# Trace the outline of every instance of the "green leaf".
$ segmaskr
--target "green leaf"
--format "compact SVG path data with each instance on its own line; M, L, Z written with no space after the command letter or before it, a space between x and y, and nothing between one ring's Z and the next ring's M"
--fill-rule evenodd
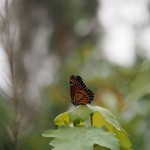
M73 111L69 112L70 119L73 124L76 124L80 122L84 122L88 120L89 118L90 120L90 114L91 116L92 112L89 108L90 107L84 106L80 106Z
M112 113L105 109L101 107L96 106L92 106L86 105L88 106L80 106L75 109L72 111L67 112L60 115L55 119L55 124L58 126L64 125L68 126L72 124L75 126L80 125L88 126L92 125L97 127L100 128L106 128L108 132L113 133L114 133L119 140L120 142L121 150L130 150L132 149L132 145L129 139L129 137L125 130L123 129Z
M95 147L94 145L94 150L111 150L109 149L108 148L96 145Z
M75 125L81 124L83 122L89 119L90 118L90 114L93 112L86 106L83 106L79 107L73 110L74 111L69 111L59 115L59 116L56 117L54 121L55 125L60 126L64 125L68 126L72 123Z
M87 128L85 127L73 127L75 128L67 127L60 127L56 130L49 130L44 132L43 136L46 137L50 137L54 138L50 143L51 146L52 144L54 150L93 150L93 148L95 144L100 146L108 148L112 150L118 150L120 149L119 145L119 141L117 139L114 135L114 134L109 133L99 128L92 126L91 126Z

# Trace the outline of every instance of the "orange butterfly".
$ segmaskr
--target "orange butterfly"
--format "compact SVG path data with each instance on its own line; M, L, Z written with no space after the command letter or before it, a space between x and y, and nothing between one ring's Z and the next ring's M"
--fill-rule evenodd
M71 100L72 104L76 106L81 105L85 105L89 103L89 105L92 101L94 97L94 95L92 91L88 89L82 80L83 79L79 76L77 76L71 75L70 78L70 88Z

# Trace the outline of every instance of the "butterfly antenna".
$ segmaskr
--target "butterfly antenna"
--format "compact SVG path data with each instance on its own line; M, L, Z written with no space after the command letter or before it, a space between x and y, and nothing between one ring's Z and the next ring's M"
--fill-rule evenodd
M63 97L70 100L70 98L66 96L62 95L61 96Z

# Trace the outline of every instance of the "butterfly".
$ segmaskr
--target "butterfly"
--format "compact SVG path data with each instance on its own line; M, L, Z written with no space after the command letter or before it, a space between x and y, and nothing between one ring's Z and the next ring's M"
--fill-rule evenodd
M94 97L94 95L92 91L88 89L82 80L83 79L79 76L77 76L71 75L70 78L70 89L71 101L74 106L83 105L85 105L89 103L89 105L92 101Z

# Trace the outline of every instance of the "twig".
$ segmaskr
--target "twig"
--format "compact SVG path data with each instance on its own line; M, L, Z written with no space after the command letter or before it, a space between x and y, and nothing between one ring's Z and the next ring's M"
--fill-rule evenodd
M5 3L5 16L3 16L0 12L0 17L2 26L1 35L1 39L7 54L10 68L11 78L12 83L13 87L13 93L12 98L14 109L14 118L12 130L13 138L14 150L17 150L18 144L18 137L19 133L20 119L19 102L19 93L17 92L17 88L16 84L14 68L14 60L13 55L14 41L11 37L10 26L9 19L9 15L8 0L6 0Z

